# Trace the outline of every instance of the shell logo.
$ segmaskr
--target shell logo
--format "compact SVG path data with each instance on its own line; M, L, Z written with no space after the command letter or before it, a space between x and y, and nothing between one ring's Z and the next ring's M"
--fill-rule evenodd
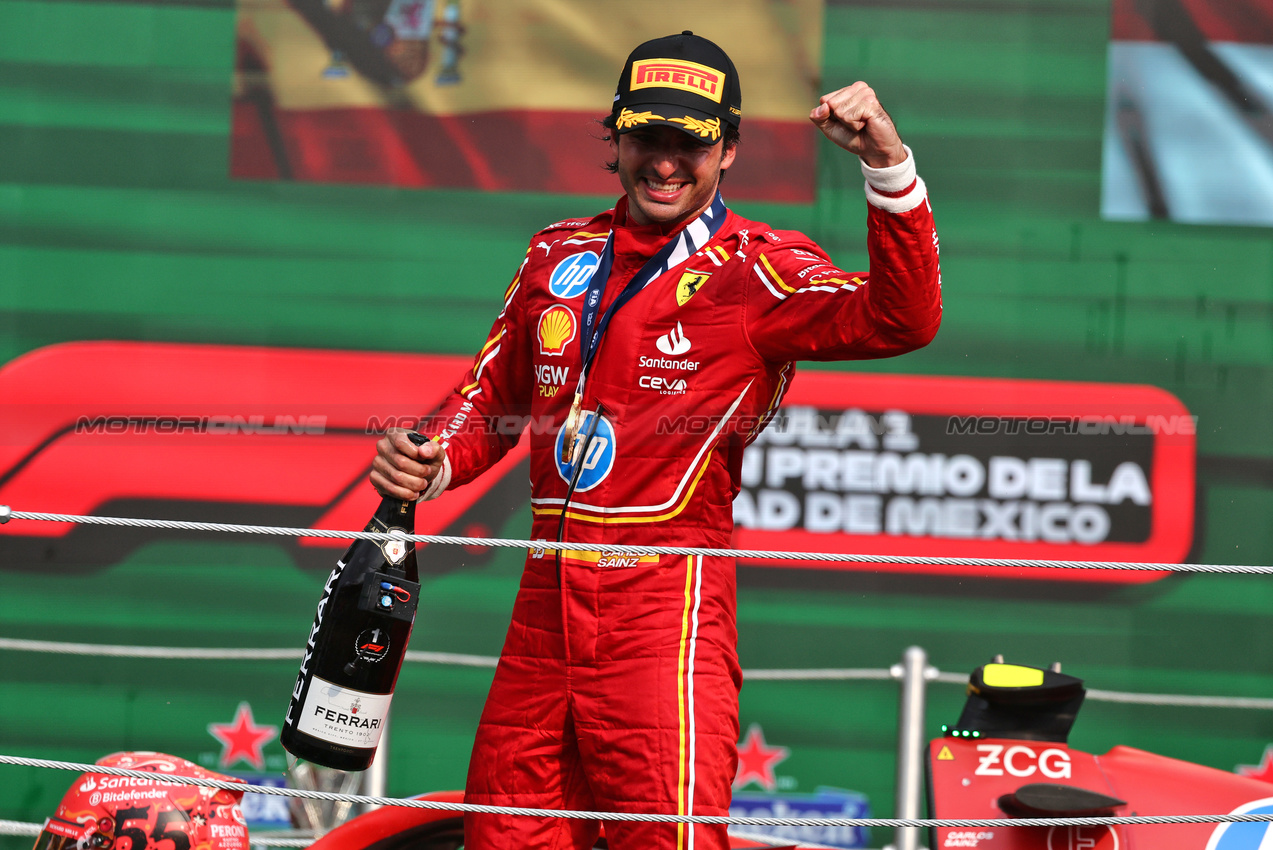
M577 331L577 321L572 311L563 305L558 304L551 307L542 313L538 325L538 335L541 353L554 356L563 354L568 343L575 338Z

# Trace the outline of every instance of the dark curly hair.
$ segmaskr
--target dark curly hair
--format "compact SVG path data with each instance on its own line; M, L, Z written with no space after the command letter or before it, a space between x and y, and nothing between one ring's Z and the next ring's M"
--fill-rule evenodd
M723 144L726 149L737 146L741 141L741 136L737 127L726 121L723 139ZM609 141L614 138L617 128L616 118L613 113L598 122L607 131L605 136L599 138L603 141ZM618 172L618 162L617 158L605 163L603 167L612 175ZM721 177L723 180L728 169L722 169Z

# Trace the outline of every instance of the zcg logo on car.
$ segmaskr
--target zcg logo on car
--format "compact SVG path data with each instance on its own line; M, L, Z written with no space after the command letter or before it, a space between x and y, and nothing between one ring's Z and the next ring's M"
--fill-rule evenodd
M1037 754L1032 748L1022 745L1007 747L1003 745L986 744L978 746L979 762L974 774L985 776L1002 776L1006 773L1018 777L1027 777L1038 773L1047 778L1071 778L1071 761L1067 751L1056 748L1048 748Z

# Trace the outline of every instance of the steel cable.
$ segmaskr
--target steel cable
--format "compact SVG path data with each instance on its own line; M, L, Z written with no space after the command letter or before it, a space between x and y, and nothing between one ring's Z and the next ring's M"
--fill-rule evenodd
M611 821L713 824L761 826L829 826L899 828L905 827L928 828L980 828L1046 826L1096 826L1213 823L1273 822L1273 813L1243 814L1081 817L1059 818L795 818L677 815L650 813L600 812L510 807L361 795L260 786L202 778L176 776L88 764L0 755L0 764L99 773L177 784L196 785L227 790L250 791L257 794L359 804L522 816Z
M403 540L417 543L539 550L584 550L616 554L726 557L746 559L915 565L935 564L995 568L1038 568L1092 570L1162 571L1192 573L1250 574L1273 575L1273 566L1255 565L1148 563L1091 561L852 554L698 547L644 546L498 538L370 532L187 521L95 516L21 511L0 504L0 523L13 519L193 531L380 541Z
M91 656L163 659L236 660L300 660L303 656L303 650L279 648L220 648L133 646L0 638L0 651L16 651ZM1086 692L1088 700L1114 703L1189 707L1273 710L1273 698L1145 693L1090 689ZM899 674L888 668L854 668L798 669L743 669L743 677L748 681L888 681L900 678ZM493 669L498 664L498 657L468 654L409 650L405 654L405 661ZM967 685L968 677L963 674L934 671L930 679L944 684Z

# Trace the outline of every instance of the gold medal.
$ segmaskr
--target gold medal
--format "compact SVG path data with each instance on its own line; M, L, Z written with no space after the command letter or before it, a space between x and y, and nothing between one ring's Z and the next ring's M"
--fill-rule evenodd
M575 394L563 427L564 437L562 444L560 460L562 464L572 464L578 437L578 433L581 417L581 412L583 397L581 388Z

